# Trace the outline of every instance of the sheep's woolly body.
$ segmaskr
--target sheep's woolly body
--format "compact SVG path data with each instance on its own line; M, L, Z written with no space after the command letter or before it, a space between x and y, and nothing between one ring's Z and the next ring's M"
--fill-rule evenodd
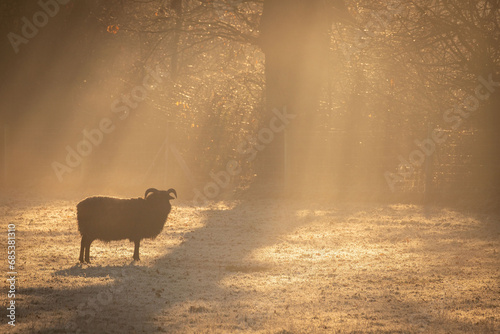
M139 261L139 249L140 241L145 238L154 238L162 231L171 210L171 205L169 201L174 198L170 194L177 195L174 189L170 189L167 191L161 191L151 188L146 191L145 198L124 199L109 197L90 197L83 200L77 205L77 212L78 228L82 237L80 255L80 261L84 263L84 254L85 256L85 261L89 262L90 245L95 240L102 240L108 242L114 240L128 239L135 242L134 259Z
M145 238L154 238L162 231L168 215L170 211L170 207L166 208L157 208L153 205L142 198L130 199L123 199L107 197L90 197L80 202L77 206L77 211L78 227L81 235L105 241L128 239L132 241Z

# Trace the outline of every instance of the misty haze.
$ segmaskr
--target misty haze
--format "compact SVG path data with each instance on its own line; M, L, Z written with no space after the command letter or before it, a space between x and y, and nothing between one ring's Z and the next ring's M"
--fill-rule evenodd
M500 0L106 0L7 0L0 2L0 219L1 271L3 275L1 333L500 333Z

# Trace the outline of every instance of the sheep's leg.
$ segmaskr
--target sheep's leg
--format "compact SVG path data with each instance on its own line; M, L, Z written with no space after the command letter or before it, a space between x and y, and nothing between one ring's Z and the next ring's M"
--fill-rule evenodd
M79 261L82 263L84 262L84 251L86 247L86 238L83 236L82 235L81 245Z
M86 241L85 252L85 262L90 263L90 249L91 243L95 240L91 239L87 239Z
M140 239L134 241L135 245L134 251L133 258L135 261L139 261L140 260L139 257L139 251L140 243Z

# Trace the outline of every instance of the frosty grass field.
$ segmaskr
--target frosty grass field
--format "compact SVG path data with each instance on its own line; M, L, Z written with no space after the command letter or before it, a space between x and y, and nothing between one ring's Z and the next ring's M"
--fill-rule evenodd
M368 205L267 200L219 202L206 208L192 207L187 202L173 201L173 209L163 231L156 240L144 240L141 245L141 262L132 263L133 244L127 240L108 243L97 241L91 246L91 265L80 265L78 261L80 238L77 230L75 206L78 200L15 199L3 197L0 203L0 215L3 221L2 245L7 245L7 224L14 223L16 227L16 262L17 268L16 327L9 326L5 315L0 326L0 332L33 333L261 333L283 334L300 333L500 333L500 224L498 215L476 214L443 208L425 208L412 205ZM7 272L7 252L3 251L2 260L5 276ZM3 289L2 306L8 303L7 291Z

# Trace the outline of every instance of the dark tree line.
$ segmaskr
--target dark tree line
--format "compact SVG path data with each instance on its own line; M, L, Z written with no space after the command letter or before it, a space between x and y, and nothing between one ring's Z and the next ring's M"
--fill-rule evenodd
M495 83L499 81L499 1L417 0L374 2L359 0L346 2L329 0L300 1L296 0L234 1L223 2L180 0L154 1L95 1L60 4L60 12L27 44L20 45L20 52L15 54L6 38L2 44L2 71L7 79L2 82L2 124L8 124L14 143L27 135L22 130L30 121L46 131L46 139L54 149L48 160L59 158L70 131L77 133L105 116L118 117L108 106L113 100L129 93L151 69L159 67L163 79L117 128L116 132L86 161L89 171L115 168L132 159L130 173L158 168L152 162L164 136L177 150L188 170L178 167L179 159L170 161L169 170L191 184L203 184L211 171L222 170L228 161L236 159L244 169L231 185L270 184L305 190L312 184L338 196L357 195L364 192L376 197L393 194L385 176L388 172L398 177L393 190L412 194L425 193L437 197L459 192L498 194L499 184L498 120L499 96ZM276 108L297 116L284 131L274 134L273 140L251 161L237 148L241 145L256 146L257 135L273 116ZM2 34L21 30L22 18L40 10L35 3L27 1L7 1L2 3ZM481 78L490 82L490 96L455 129L448 118L459 115L446 112L475 93ZM411 153L418 148L414 142L430 139L435 128L444 130L448 139L433 150L419 166L408 165ZM122 145L138 146L111 158L109 152L117 152ZM56 125L68 129L56 133L48 128ZM151 146L151 152L139 152L141 145ZM134 144L143 133L148 133L142 144ZM68 142L78 140L79 133Z

